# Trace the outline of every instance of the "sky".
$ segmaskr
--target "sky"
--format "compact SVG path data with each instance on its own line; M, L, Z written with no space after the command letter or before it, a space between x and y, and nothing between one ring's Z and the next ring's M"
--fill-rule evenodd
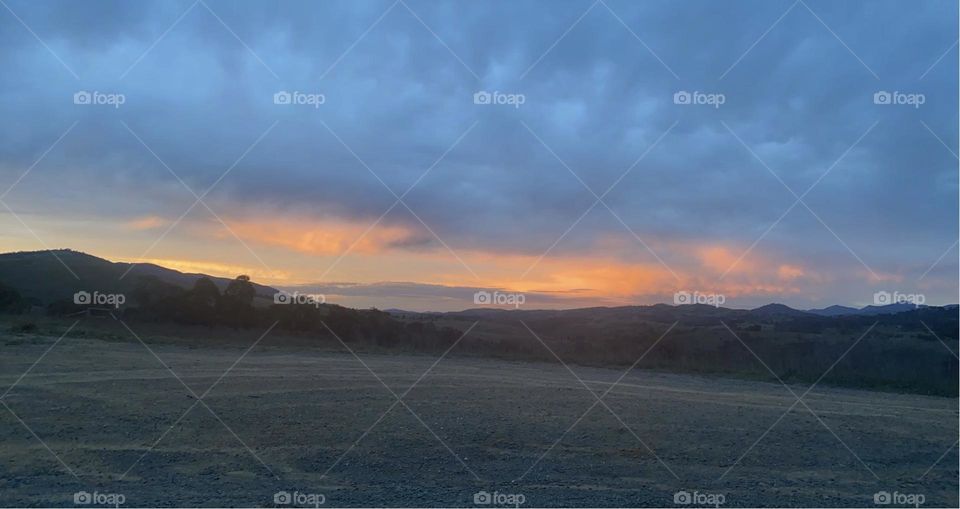
M444 311L478 307L478 290L529 309L640 304L720 297L728 308L779 302L800 308L874 304L878 291L941 304L958 302L958 7L955 1L478 1L43 1L2 0L0 12L0 251L70 248L117 261L158 263L175 269L231 277L241 273L278 288L325 294L327 301L352 306Z

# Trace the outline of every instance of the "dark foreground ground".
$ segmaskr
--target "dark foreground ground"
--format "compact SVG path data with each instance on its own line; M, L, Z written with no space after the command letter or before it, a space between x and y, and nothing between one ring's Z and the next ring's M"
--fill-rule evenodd
M74 493L122 494L126 506L276 506L288 491L309 506L310 494L322 494L325 506L474 506L476 492L523 496L524 506L672 506L678 490L702 497L721 495L725 506L874 506L874 494L923 495L924 507L958 507L958 399L816 387L800 402L780 384L634 371L604 397L601 404L562 364L531 364L457 357L456 349L406 392L436 360L435 356L358 354L374 374L349 353L271 347L267 338L221 378L245 351L243 346L193 348L146 339L172 373L138 341L65 338L0 400L0 455L0 506L74 506ZM0 337L0 390L7 391L57 337L8 334ZM622 370L572 367L590 390L602 397ZM789 386L800 397L808 386Z

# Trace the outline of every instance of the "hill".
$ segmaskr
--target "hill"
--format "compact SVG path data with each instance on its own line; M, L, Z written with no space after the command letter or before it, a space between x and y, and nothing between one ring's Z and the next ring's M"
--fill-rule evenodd
M928 306L922 305L917 306L907 303L897 303L885 305L870 305L859 309L846 306L835 305L820 309L813 309L806 311L809 313L824 316L845 316L849 315L870 316L889 314L894 314L923 308Z
M751 313L757 316L774 317L796 317L809 315L809 313L791 308L785 305L777 303L771 303L751 310Z
M837 305L832 305L824 308L807 310L808 313L824 316L837 316L858 314L860 310L856 308L847 306Z
M924 305L917 305L906 303L898 303L880 306L872 305L861 308L857 314L870 316L874 315L893 314L928 307Z
M69 300L78 291L98 291L104 293L131 293L141 276L154 276L164 282L188 289L201 277L209 277L222 292L231 279L192 273L186 273L149 263L134 264L111 261L81 252L67 249L48 251L17 252L0 254L0 282L18 291L21 295L39 305L46 305L59 300ZM270 299L278 291L270 287L254 283L257 296L261 299Z

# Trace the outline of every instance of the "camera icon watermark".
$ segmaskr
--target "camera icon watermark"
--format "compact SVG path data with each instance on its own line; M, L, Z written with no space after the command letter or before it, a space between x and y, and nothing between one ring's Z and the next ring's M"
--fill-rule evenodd
M275 505L281 505L299 507L313 507L317 508L321 505L325 504L326 499L324 494L316 493L308 493L297 491L290 492L288 491L278 491L273 496L273 501Z
M126 298L124 294L120 293L115 294L107 293L102 293L95 291L91 293L82 290L77 292L73 296L73 303L79 305L90 305L111 306L118 308L126 302Z
M527 101L524 94L504 93L497 91L490 92L482 90L473 93L473 103L477 105L510 105L518 108Z
M921 93L905 93L898 91L889 92L880 90L873 94L873 102L877 105L903 105L912 106L916 109L925 103L925 95Z
M885 491L879 491L873 494L873 500L875 505L885 505L912 506L917 508L925 503L925 494L915 494L899 493L897 490L892 493Z
M679 105L706 105L718 108L726 102L726 98L724 94L720 93L706 93L698 91L689 92L681 89L673 94L673 103Z
M273 297L274 304L283 305L312 305L318 308L322 304L326 303L325 295L319 294L309 294L296 291L292 293L282 291L278 291Z
M883 306L894 304L911 304L917 307L925 304L926 300L924 294L918 293L902 293L898 291L891 292L887 291L878 291L873 294L873 299L874 305Z
M475 305L488 306L512 306L516 309L525 303L526 298L524 293L510 293L497 291L491 292L481 290L474 293L473 300Z
M89 91L81 90L73 93L73 103L77 105L101 105L112 106L117 109L126 102L125 95L120 93L104 93L97 91Z
M498 491L489 492L485 490L481 490L473 495L473 504L478 505L509 506L518 507L524 504L526 500L524 494L502 493Z
M697 491L690 492L681 490L674 493L673 501L675 505L687 505L706 506L719 507L725 504L725 495L721 493L709 493Z
M696 291L691 292L682 290L674 293L673 301L675 305L680 305L701 304L710 305L718 308L723 305L726 301L725 295L716 293L707 293Z
M300 105L313 106L315 109L326 102L325 94L316 93L305 93L297 91L290 92L281 90L273 94L273 103L276 105Z
M102 493L95 491L92 493L85 491L78 491L73 494L73 501L74 505L88 505L114 507L118 507L124 504L126 499L125 495L117 493Z

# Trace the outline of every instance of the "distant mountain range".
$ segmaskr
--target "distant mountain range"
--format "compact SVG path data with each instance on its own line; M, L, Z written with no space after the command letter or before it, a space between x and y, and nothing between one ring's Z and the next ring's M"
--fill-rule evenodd
M927 307L923 305L916 306L908 303L899 303L880 306L870 305L859 309L846 306L835 305L820 309L812 309L806 312L823 316L833 316L856 315L868 316L875 315L897 313Z
M799 310L779 303L772 303L752 309L734 309L698 304L675 306L660 304L648 306L627 306L600 308L584 308L565 310L518 310L494 308L476 308L453 312L416 312L397 309L388 309L384 311L395 315L411 317L432 315L437 316L441 315L459 317L475 317L494 316L511 313L517 314L530 313L569 313L589 311L604 315L603 309L610 313L625 310L637 310L654 312L670 310L680 316L716 317L733 316L741 316L767 320L772 319L828 317L855 316L871 316L902 313L930 307L925 305L915 306L911 304L893 304L882 306L869 305L859 309L847 306L835 305L820 309ZM955 310L959 307L955 304L941 307L948 310Z
M80 290L123 293L133 291L140 276L154 276L165 282L189 289L200 277L208 277L223 291L231 279L195 273L186 273L149 263L136 263L114 262L81 252L68 249L54 250L4 253L0 255L0 283L16 289L23 296L44 305L58 300L71 299L74 293ZM914 310L918 307L911 304L870 305L859 309L847 306L835 305L819 309L800 310L778 303L772 303L750 310L721 308L700 304L677 306L677 311L684 315L703 317L714 317L745 313L757 318L773 319L794 318L814 315L826 317L884 315ZM425 315L476 316L495 315L512 311L493 308L480 308L448 313L427 313L388 309L391 314L411 317ZM650 306L626 306L610 308L584 308L562 311L541 310L545 313L566 313L589 312L603 314L633 309L647 310L654 312L675 308L664 303ZM271 287L255 283L258 300L270 299L278 291ZM540 310L522 310L526 312L541 312ZM957 308L954 304L945 308Z

